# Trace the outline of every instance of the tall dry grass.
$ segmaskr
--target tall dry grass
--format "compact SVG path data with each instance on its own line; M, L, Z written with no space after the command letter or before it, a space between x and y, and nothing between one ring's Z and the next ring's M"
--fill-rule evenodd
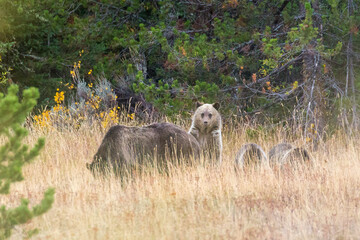
M234 157L240 146L250 140L246 134L247 126L229 124L223 132L224 141L223 164L219 166L207 166L179 167L171 170L169 175L160 174L157 170L133 177L122 184L120 180L113 177L106 179L94 179L84 164L91 161L105 133L95 125L84 125L78 129L59 130L55 129L32 129L27 142L32 145L39 136L46 136L46 145L39 158L24 169L25 181L12 186L10 195L1 197L0 205L17 206L21 197L29 198L31 205L39 202L45 189L51 186L56 188L55 203L49 212L27 224L17 228L11 239L22 239L25 230L40 227L40 233L33 239L228 239L357 239L360 235L360 167L358 142L341 137L333 137L321 146L320 151L312 154L315 164L309 169L279 172L264 171L257 169L250 169L243 172L234 172ZM275 144L286 140L284 133L280 132L270 136L261 132L255 141L267 151ZM179 122L186 130L189 125ZM295 143L301 145L300 141Z

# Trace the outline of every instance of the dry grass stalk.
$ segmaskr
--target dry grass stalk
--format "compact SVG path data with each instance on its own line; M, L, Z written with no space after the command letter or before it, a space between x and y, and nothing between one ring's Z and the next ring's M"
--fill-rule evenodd
M0 199L0 205L14 206L18 205L21 197L29 198L33 205L40 200L45 189L50 186L56 188L55 204L49 212L15 231L12 239L22 239L24 229L40 226L40 232L35 239L275 239L353 239L360 236L360 173L359 149L356 141L346 141L340 137L330 139L324 146L328 151L313 153L315 164L311 169L296 169L292 171L264 171L254 168L239 172L234 171L234 157L241 145L255 139L249 139L243 127L227 126L223 133L224 140L223 163L221 167L209 165L203 166L186 166L174 168L166 175L152 169L128 179L124 184L115 177L95 180L85 166L86 161L90 163L105 133L95 123L91 126L84 125L77 129L68 129L61 131L54 129L47 130L35 129L31 131L28 141L31 145L39 136L46 136L46 146L37 160L25 168L25 181L13 186L10 195ZM270 138L265 134L259 134L255 142L259 143L267 153L273 145L283 141L283 132ZM178 121L186 130L190 126Z

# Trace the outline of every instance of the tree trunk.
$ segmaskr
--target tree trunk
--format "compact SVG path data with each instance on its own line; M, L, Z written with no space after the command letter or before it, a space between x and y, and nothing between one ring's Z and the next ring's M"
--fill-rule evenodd
M320 53L316 49L317 39L313 39L305 48L303 51L303 70L304 92L303 106L305 111L306 111L304 127L304 135L307 141L314 150L316 150L319 142L322 138L324 132L325 122L325 116L324 87L321 70L322 61ZM313 26L319 28L319 36L321 39L322 33L322 25L321 18L316 15L313 18ZM318 12L318 1L314 1L313 4L314 13Z
M350 82L351 87L352 112L352 120L351 129L355 132L358 128L357 110L356 101L356 90L354 73L353 56L353 33L351 27L351 22L350 24L350 28L349 39L347 47L347 67L346 84L346 88ZM353 13L353 0L348 0L348 11L349 19L350 19ZM346 94L347 94L348 89L345 90Z

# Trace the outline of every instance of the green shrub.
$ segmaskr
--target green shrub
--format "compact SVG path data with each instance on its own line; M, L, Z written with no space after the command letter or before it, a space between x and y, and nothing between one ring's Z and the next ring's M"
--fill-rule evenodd
M35 146L31 149L26 145L22 143L23 138L28 134L27 130L22 126L28 114L36 105L39 94L38 89L32 88L23 91L23 100L19 101L17 94L19 89L17 85L11 85L8 89L8 94L0 94L0 136L4 136L7 140L4 145L0 147L0 194L4 195L8 194L12 183L21 181L23 180L22 169L23 165L32 161L37 156L44 145L44 139L40 138ZM42 214L50 209L54 200L54 189L49 188L45 193L41 203L31 208L28 207L29 200L23 198L19 207L13 208L7 208L3 205L0 209L0 240L10 237L12 229L16 226L27 222L33 218ZM30 236L37 232L36 228L28 233Z

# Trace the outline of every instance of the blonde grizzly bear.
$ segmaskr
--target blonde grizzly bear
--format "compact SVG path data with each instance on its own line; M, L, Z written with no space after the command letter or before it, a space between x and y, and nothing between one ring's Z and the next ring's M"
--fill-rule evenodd
M195 137L199 143L203 154L208 155L212 158L215 157L218 163L221 163L222 157L222 134L221 136L222 123L221 116L218 111L219 103L207 104L197 103L197 109L194 114L192 120L192 124L189 133Z
M130 127L121 125L117 125L110 128L106 134L91 164L86 164L87 168L93 173L99 172L104 174L113 169L116 174L121 175L125 171L127 171L136 166L151 165L157 165L160 167L166 167L168 161L176 165L182 159L187 162L191 162L192 159L199 157L200 151L200 147L197 141L193 136L174 124L168 123L155 123L150 125L142 127Z

